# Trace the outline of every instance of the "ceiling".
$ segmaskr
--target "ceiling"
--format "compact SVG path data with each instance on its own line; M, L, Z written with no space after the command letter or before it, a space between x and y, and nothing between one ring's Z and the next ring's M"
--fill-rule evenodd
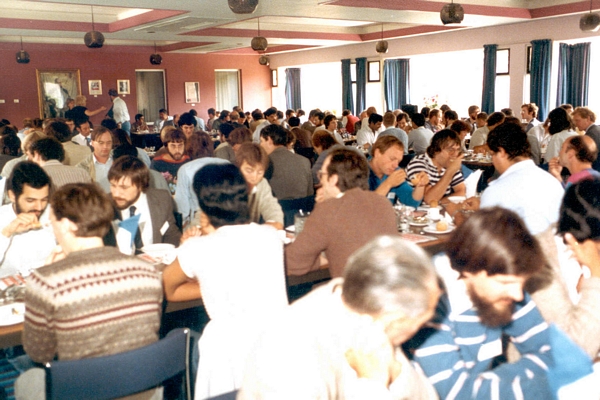
M92 28L92 7L95 29L105 34L105 46L157 46L159 52L255 54L250 47L250 39L256 35L259 23L261 36L267 37L269 45L266 52L270 54L314 48L349 44L433 33L451 29L464 29L505 24L564 15L589 12L591 2L574 0L478 0L460 1L466 14L462 24L445 26L441 23L439 13L446 1L426 0L259 0L259 4L254 14L234 14L229 8L226 0L32 0L2 0L0 19L0 42L17 42L22 38L26 50L27 43L58 44L83 44L83 35Z

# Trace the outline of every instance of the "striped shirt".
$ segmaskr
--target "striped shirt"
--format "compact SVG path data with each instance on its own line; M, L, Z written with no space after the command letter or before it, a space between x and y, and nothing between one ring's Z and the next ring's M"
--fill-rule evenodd
M423 171L427 173L429 177L429 186L435 186L445 174L446 169L442 167L441 172L434 164L430 157L426 153L414 157L407 166L406 172L409 179L411 179L418 173ZM450 195L452 192L452 188L464 182L463 175L459 169L454 175L450 184L446 189L444 196Z
M544 399L553 398L548 377L548 370L556 368L551 346L551 330L540 314L534 302L525 294L524 300L515 305L511 324L491 329L481 323L476 310L468 297L464 283L458 277L458 272L451 270L448 257L436 257L435 261L439 274L446 283L447 293L440 300L435 318L415 336L409 345L414 351L414 358L436 389L441 399L521 399L533 398ZM498 362L503 362L504 348L502 340L506 337L513 343L522 356L520 360L514 363L504 363L497 366Z

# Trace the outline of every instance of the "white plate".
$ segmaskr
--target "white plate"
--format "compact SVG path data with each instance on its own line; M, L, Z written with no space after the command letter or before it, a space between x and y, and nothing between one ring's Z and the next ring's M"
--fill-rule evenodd
M419 211L428 211L431 207L427 204L423 203L416 209ZM439 209L441 212L442 208L443 207L439 206L435 208Z
M428 218L422 222L413 221L412 219L410 220L409 221L409 225L414 226L418 226L416 227L422 226L426 226L430 224L431 222Z
M295 233L295 225L291 225L287 227L286 226L285 231L287 231L291 233Z
M25 306L23 302L16 302L11 304L5 305L0 307L0 326L8 326L13 325L24 322Z
M444 231L440 231L436 229L435 225L431 225L424 228L423 227L423 231L427 233L438 234L443 234L451 232L455 229L455 226L451 225L450 225L447 227L449 228Z
M451 202L455 204L458 204L463 202L467 199L466 198L465 196L449 196L448 199Z

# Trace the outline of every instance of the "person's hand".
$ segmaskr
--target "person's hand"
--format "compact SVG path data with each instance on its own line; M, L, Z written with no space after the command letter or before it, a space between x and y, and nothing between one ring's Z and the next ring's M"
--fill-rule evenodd
M475 146L473 150L474 153L476 154L480 153L485 154L488 150L487 146L485 145L481 145L479 146Z
M16 234L26 232L30 230L40 228L40 224L37 217L34 213L20 213L15 220L14 220L2 230L2 234L7 237L10 237Z
M198 226L190 226L189 228L184 231L182 235L180 240L180 244L182 244L187 240L192 237L202 236L201 228Z
M364 143L362 146L363 149L368 150L371 146L371 144L369 143Z
M402 169L397 169L389 175L386 181L390 181L389 182L390 187L396 187L402 184L406 179L406 171Z
M462 165L462 161L464 157L463 153L458 155L452 158L450 158L448 167L446 169L449 173L454 174L458 171L461 170Z
M575 259L583 266L587 266L590 270L592 276L600 277L600 254L596 242L590 239L585 240L581 243L577 241L575 237L569 233L567 233L563 236L567 245L572 252Z
M101 111L103 111L107 110L107 107L106 106L102 106L100 107Z
M562 181L561 175L562 167L559 162L559 157L553 157L548 163L548 170L552 175L556 177L560 180Z
M363 324L353 332L354 338L353 343L349 349L345 352L345 357L349 365L357 374L358 378L365 378L374 380L388 387L390 383L394 381L401 371L401 365L395 358L394 353L394 349L386 334L382 324L371 320Z
M411 181L412 182L414 187L425 187L429 185L429 176L425 171L421 171L412 178Z
M44 265L48 265L66 258L66 253L65 253L60 245L57 245L46 259Z
M479 210L480 206L480 198L478 197L470 197L460 204L463 210L471 211L475 211Z

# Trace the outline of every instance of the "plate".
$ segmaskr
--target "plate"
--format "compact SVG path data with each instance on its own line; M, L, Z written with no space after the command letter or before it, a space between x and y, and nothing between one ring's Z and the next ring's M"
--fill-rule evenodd
M285 231L292 233L295 233L295 225L291 225L287 227L286 226Z
M455 229L455 226L451 225L450 225L447 227L449 228L444 231L438 231L435 226L436 225L430 225L423 228L423 231L427 233L438 234L443 234L451 232Z
M420 221L409 220L409 225L414 226L428 226L431 222L428 218L424 219L426 220Z
M25 305L21 302L17 302L6 305L0 307L0 326L8 326L18 324L24 322Z
M448 199L451 202L455 204L458 204L463 202L467 199L466 198L465 196L449 196Z
M418 206L417 210L422 211L427 211L431 208L428 204L424 203L423 203L419 206ZM442 207L440 206L435 207L438 208L440 210L442 210Z

